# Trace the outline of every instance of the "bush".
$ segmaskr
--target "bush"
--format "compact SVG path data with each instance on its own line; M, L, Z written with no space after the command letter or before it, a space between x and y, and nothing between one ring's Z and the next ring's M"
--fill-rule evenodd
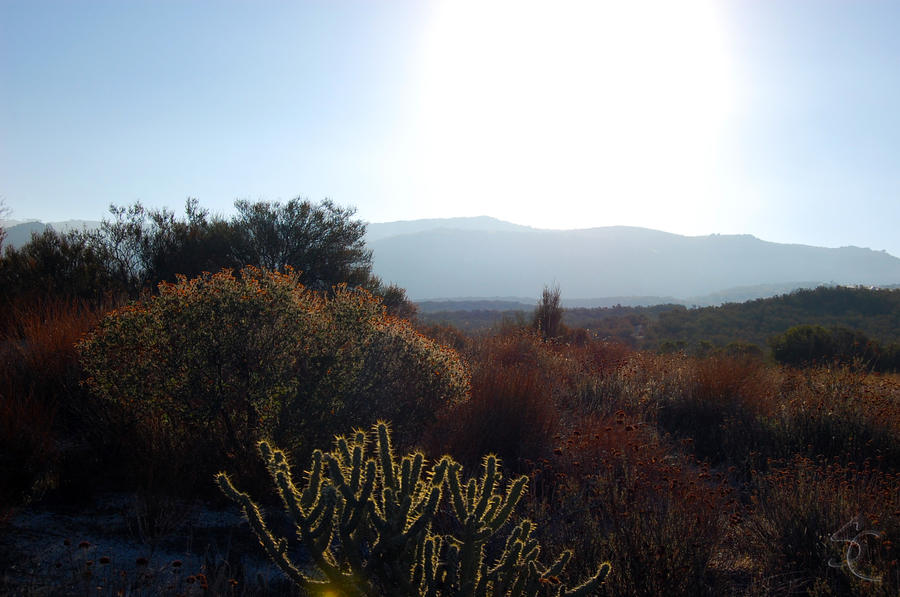
M900 497L895 476L864 467L842 465L796 456L789 461L770 463L770 473L754 476L752 501L755 512L747 520L746 531L763 564L765 576L773 578L777 575L785 586L769 588L773 592L784 595L788 589L801 589L809 595L896 595L900 587L900 568L891 547L900 537ZM848 542L855 537L859 544L854 548ZM873 534L858 535L862 531L873 531ZM853 570L849 569L848 561L853 563ZM858 574L877 580L866 580Z
M92 418L86 394L79 385L80 373L75 343L101 317L101 309L82 301L49 300L33 302L19 300L6 309L4 325L0 327L0 480L0 510L26 501L57 484L61 462L68 456L64 452L75 444L83 446L85 436L92 434L88 428ZM85 467L82 461L79 472L84 473Z
M535 516L552 520L542 527L541 539L552 546L566 544L574 547L573 572L584 572L585 564L602 553L611 554L612 573L603 593L614 596L697 595L725 594L715 589L718 583L712 561L720 553L732 522L737 521L738 505L723 474L712 472L689 458L678 456L649 425L631 423L623 410L606 419L584 418L560 443L552 458L541 462L533 473L534 481L533 502L529 505Z
M467 466L476 465L484 453L495 453L515 470L522 470L525 460L535 460L549 454L552 438L559 423L559 417L548 385L541 379L536 370L517 366L502 365L489 361L473 374L471 398L446 412L431 431L427 443L434 452L449 453Z
M294 272L276 273L249 267L235 275L228 270L159 286L159 294L112 312L79 346L88 384L95 394L132 413L137 423L158 425L189 447L201 468L222 466L222 454L237 458L250 452L260 436L270 436L291 450L306 450L324 439L332 425L371 424L375 417L394 416L401 434L408 442L421 423L432 420L440 409L464 398L468 386L465 372L455 352L437 345L413 331L407 322L386 316L380 302L366 292L337 287L329 298L303 288Z
M548 339L557 337L561 335L565 332L562 322L563 311L560 301L560 290L558 286L552 288L545 286L542 292L542 297L534 312L532 325L534 329L544 337Z
M0 259L0 307L10 316L9 310L21 303L44 300L48 297L60 297L72 300L81 299L100 301L107 294L117 295L124 291L124 287L116 283L107 265L106 255L95 245L96 235L80 231L61 233L49 228L42 233L33 235L30 242L19 248L7 247Z

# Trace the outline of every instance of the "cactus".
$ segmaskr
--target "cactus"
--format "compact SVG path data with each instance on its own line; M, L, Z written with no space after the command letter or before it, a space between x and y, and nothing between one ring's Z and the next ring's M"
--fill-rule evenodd
M294 485L286 455L263 440L257 444L302 543L318 573L303 571L289 557L287 540L272 535L256 503L246 494L236 489L225 472L215 477L223 492L242 507L255 534L270 558L298 587L312 594L443 596L534 596L540 594L576 596L594 594L609 573L610 565L603 562L595 575L579 586L569 590L559 580L559 575L573 554L567 550L549 567L539 563L540 546L531 535L535 526L525 519L508 534L502 554L492 566L485 558L485 546L502 530L526 490L527 477L518 477L502 491L499 459L492 455L484 457L482 477L462 482L462 466L445 455L426 473L424 454L415 451L396 462L388 425L381 421L374 427L375 454L366 454L370 435L358 430L349 437L338 437L330 453L315 450L303 490ZM434 532L437 517L449 514L455 521L456 534Z

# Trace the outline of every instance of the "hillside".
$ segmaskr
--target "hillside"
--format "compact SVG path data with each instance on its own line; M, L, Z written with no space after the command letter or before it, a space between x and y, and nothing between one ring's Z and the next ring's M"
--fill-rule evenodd
M624 306L566 309L563 320L568 327L591 329L596 336L615 338L636 346L654 349L665 342L695 346L705 341L722 347L732 342L747 342L766 348L768 339L796 325L809 324L844 327L860 331L872 339L887 344L900 342L900 289L877 289L841 287L800 290L775 297L719 306L689 309L676 304L650 306ZM489 311L482 306L473 310L421 312L419 318L424 323L448 323L469 331L486 330L502 321L527 320L532 311L526 308Z
M676 297L682 300L721 293L723 289L768 285L782 289L801 280L847 285L888 285L900 282L900 259L889 254L858 247L827 248L766 242L749 235L718 235L689 237L653 230L620 226L566 231L531 229L482 218L415 223L402 223L409 232L383 236L387 228L376 229L370 240L376 274L407 289L409 296L418 301L455 297L533 297L545 283L557 282L568 299L587 299L595 297Z

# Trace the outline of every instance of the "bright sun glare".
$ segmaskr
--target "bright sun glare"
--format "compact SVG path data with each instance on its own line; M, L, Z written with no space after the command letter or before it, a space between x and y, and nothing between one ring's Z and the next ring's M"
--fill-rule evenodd
M501 204L499 216L518 221L532 221L545 228L637 223L665 229L698 227L696 209L713 200L717 142L735 103L734 79L723 25L712 0L535 2L518 0L496 2L447 0L436 6L425 41L417 135L421 140L420 172L427 197L441 205L461 205L473 214L486 197ZM551 205L555 213L540 213Z

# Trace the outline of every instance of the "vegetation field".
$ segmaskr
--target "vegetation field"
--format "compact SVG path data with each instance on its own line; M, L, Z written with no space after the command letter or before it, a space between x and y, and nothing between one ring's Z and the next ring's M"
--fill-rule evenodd
M0 321L0 536L16 533L18 516L40 503L66 503L71 510L89 502L100 491L129 492L146 504L169 504L145 514L144 521L160 523L174 508L203 506L239 510L235 494L247 495L250 525L235 530L249 540L242 548L291 562L298 575L265 587L243 573L213 581L213 570L194 570L180 594L299 594L317 591L460 595L481 588L514 595L517 588L552 595L601 573L602 585L582 585L585 595L896 595L900 593L900 375L876 365L858 342L836 352L839 333L825 312L774 331L801 343L817 335L787 335L796 323L819 324L834 344L792 360L759 350L705 352L645 350L580 328L559 308L559 294L547 289L535 312L491 332L471 335L449 325L421 324L400 290L370 279L365 251L343 261L354 280L331 280L326 267L318 278L292 270L292 258L202 273L238 242L208 253L210 238L227 239L228 224L189 211L188 220L158 218L150 224L136 210L130 228L92 240L76 236L39 238L0 260L0 276L17 283L3 286L3 321ZM0 592L8 594L168 595L158 581L124 569L119 576L102 573L104 554L75 562L78 573L64 586L35 581L25 587L0 568ZM310 204L254 212L256 229L278 231L311 222L325 231L353 215ZM195 264L188 277L153 273L166 254ZM886 345L891 341L863 325L869 316L897 320L897 306L884 314L861 311L854 329ZM283 545L262 535L252 515L258 505L273 534L292 538ZM312 257L339 257L353 233ZM129 245L133 259L113 261L111 250ZM226 471L234 492L222 492L216 473ZM299 530L299 543L287 518L310 523Z

